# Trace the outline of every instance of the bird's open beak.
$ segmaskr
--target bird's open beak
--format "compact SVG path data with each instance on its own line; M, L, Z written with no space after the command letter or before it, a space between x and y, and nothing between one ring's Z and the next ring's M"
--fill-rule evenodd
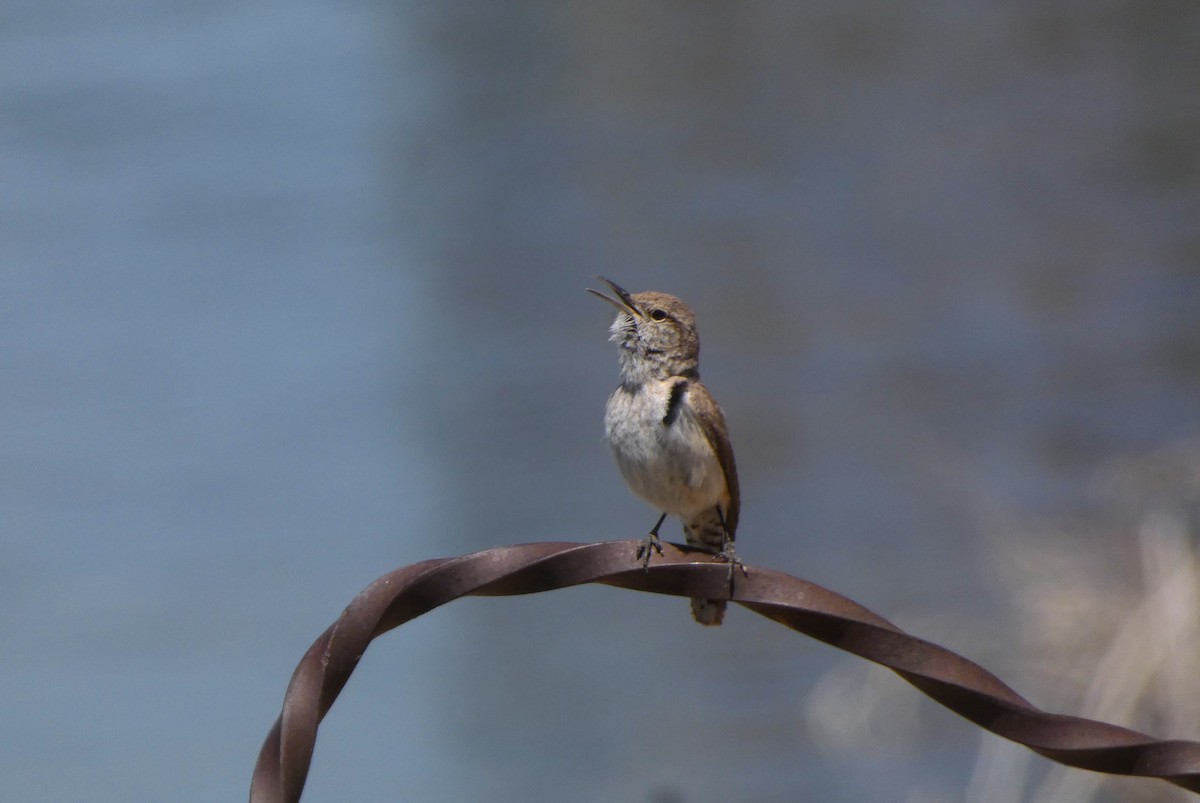
M620 301L614 299L600 292L587 287L587 292L611 304L619 310L623 312L627 312L632 314L639 318L644 316L633 301L632 297L630 293L613 282L601 276L597 276L596 278L606 283L618 297Z

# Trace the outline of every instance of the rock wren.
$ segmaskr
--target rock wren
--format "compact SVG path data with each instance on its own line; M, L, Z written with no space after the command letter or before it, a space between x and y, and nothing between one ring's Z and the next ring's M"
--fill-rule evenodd
M658 291L633 294L600 276L618 298L613 298L592 289L587 291L615 306L618 313L610 328L611 340L618 344L621 383L607 401L604 430L623 478L633 493L663 513L638 548L635 556L647 567L654 549L662 554L657 531L669 513L681 520L687 543L705 550L728 562L731 587L735 566L745 570L732 547L739 515L739 490L734 457L722 411L701 381L698 372L699 342L693 311L678 298ZM691 599L694 620L705 625L720 625L726 608L725 600Z

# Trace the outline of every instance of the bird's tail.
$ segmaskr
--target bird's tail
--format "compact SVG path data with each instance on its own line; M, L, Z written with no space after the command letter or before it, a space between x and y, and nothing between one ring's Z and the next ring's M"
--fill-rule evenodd
M722 623L727 605L726 600L717 600L693 598L691 604L693 618L699 623L706 626L716 626Z
M725 531L716 509L716 507L696 520L684 524L683 528L686 541L690 545L699 547L714 554L720 553L724 549L726 538ZM691 602L692 617L699 623L706 626L716 626L722 623L727 605L726 600L693 598Z

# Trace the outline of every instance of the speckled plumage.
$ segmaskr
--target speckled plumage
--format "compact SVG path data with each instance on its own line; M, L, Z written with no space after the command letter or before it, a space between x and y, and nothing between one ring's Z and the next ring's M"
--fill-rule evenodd
M660 292L629 293L605 279L620 300L592 291L619 310L610 330L619 350L621 383L608 400L605 417L605 434L623 478L633 493L660 511L680 519L688 543L736 562L732 547L739 514L739 493L735 463L722 412L700 380L698 371L699 343L693 311L676 297ZM723 600L692 599L693 617L702 624L716 625L722 622L726 604ZM657 525L643 546L647 558L657 539Z

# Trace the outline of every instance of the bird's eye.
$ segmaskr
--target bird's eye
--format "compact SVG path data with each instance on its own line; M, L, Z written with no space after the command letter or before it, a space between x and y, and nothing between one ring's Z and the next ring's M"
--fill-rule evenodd
M650 314L651 319L655 321L663 321L668 317L666 312L661 309L654 309Z

